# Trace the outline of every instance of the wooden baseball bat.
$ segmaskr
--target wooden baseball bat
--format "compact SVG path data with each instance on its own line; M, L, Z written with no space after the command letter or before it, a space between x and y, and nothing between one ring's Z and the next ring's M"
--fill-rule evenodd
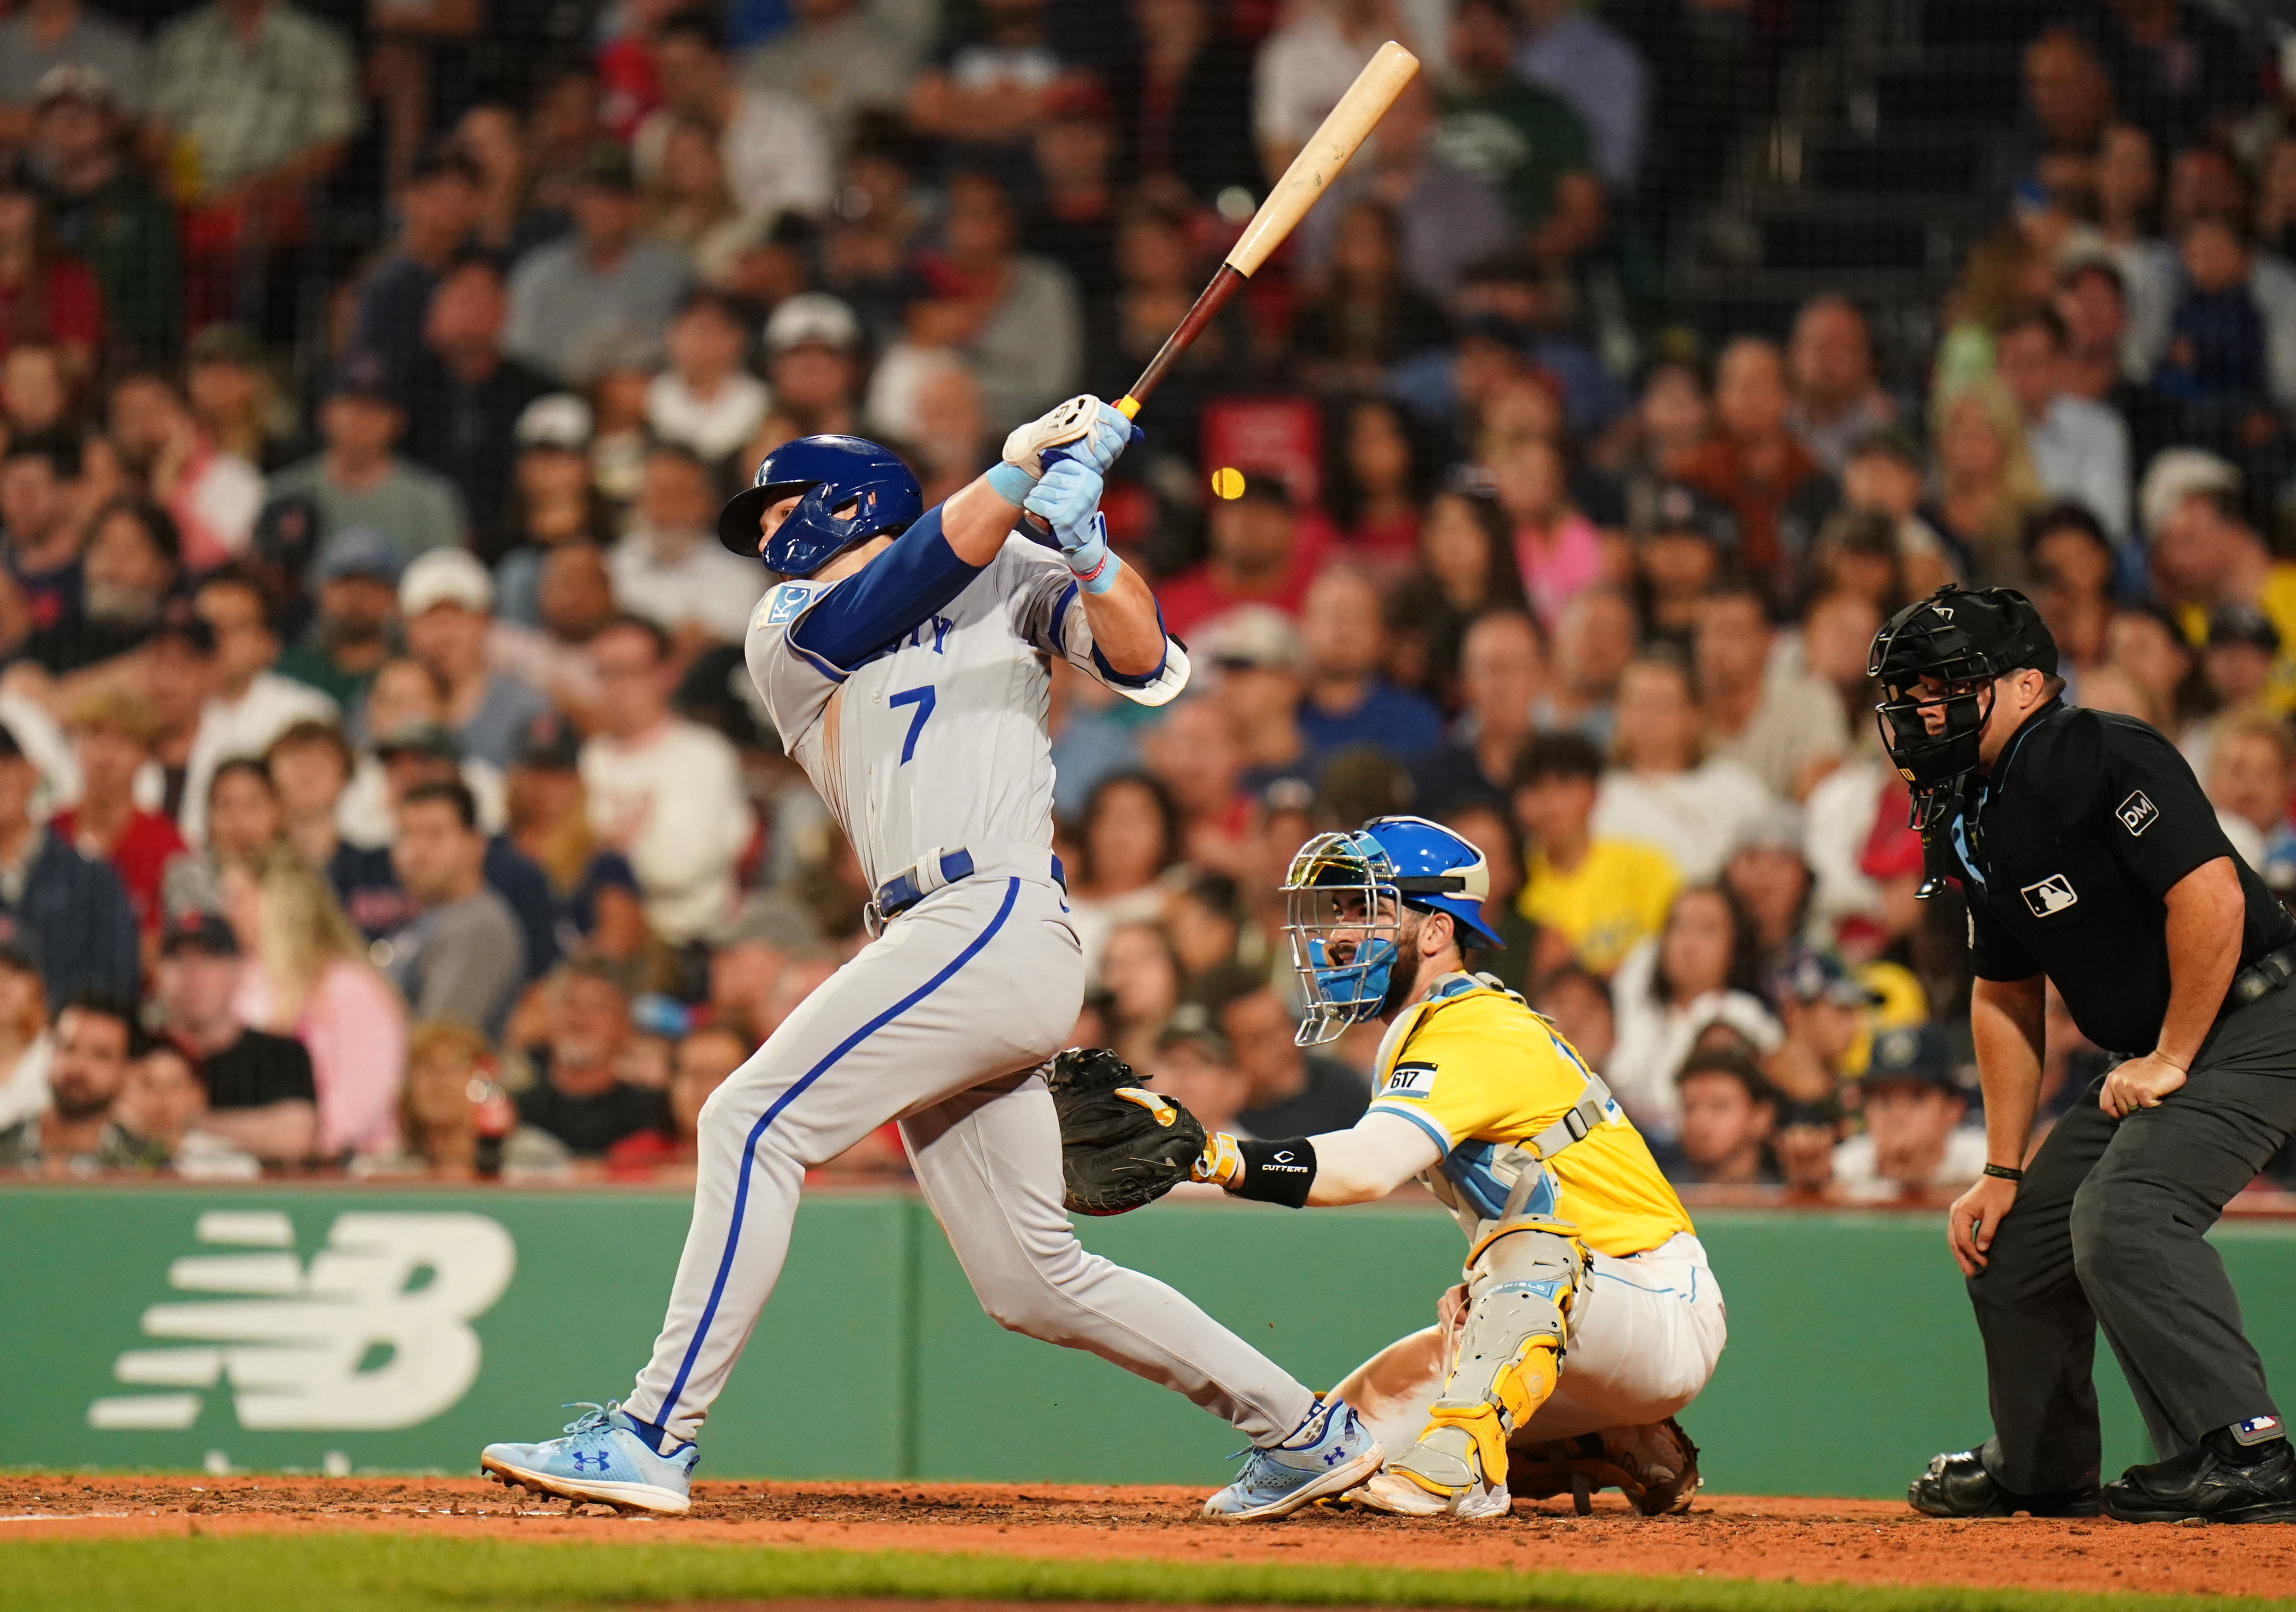
M1168 370L1246 282L1283 241L1328 187L1420 68L1416 56L1391 39L1382 45L1296 157L1255 214L1216 274L1128 392L1114 406L1129 418L1134 418Z

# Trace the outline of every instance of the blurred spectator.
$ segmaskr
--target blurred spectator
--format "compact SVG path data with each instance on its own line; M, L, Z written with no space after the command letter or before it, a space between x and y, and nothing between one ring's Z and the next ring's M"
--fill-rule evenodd
M726 550L716 539L717 491L705 463L684 445L664 442L650 451L630 531L613 548L609 561L617 608L653 621L686 651L709 642L741 642L767 578L760 567Z
M666 634L654 623L621 616L600 629L590 642L600 682L599 729L582 748L580 769L593 826L602 843L627 855L645 893L647 915L654 931L676 947L693 942L731 912L734 904L734 865L752 838L754 820L743 790L737 757L722 735L669 714L668 698L676 675Z
M275 606L266 582L252 569L234 566L213 571L200 584L193 607L214 634L214 676L189 752L179 826L187 842L196 846L205 839L208 784L218 764L229 757L259 756L277 735L299 719L333 720L338 708L325 694L274 671L280 647L274 623Z
M2247 108L2256 98L2257 74L2237 31L2225 20L2188 0L2112 0L2102 11L2098 41L2119 106L2167 144L2175 145Z
M254 861L270 850L282 836L283 817L276 793L262 764L249 757L231 757L217 765L205 795L208 829L205 844L170 859L163 872L161 904L167 917L222 910L222 871L229 864Z
M2296 830L2288 820L2292 794L2296 794L2296 746L2284 722L2255 709L2228 715L2218 723L2210 743L2204 776L2209 800L2218 808L2219 819L2241 855L2276 891L2296 888Z
M160 952L153 994L162 1031L191 1055L205 1094L201 1128L226 1139L262 1161L297 1164L313 1155L317 1133L317 1110L311 1056L299 1041L250 1027L234 1011L242 966L242 952L230 924L215 913L193 913L169 924Z
M252 290L258 326L266 328L285 311L270 304L262 283L275 259L304 241L309 230L306 190L333 170L361 120L355 62L335 28L283 0L211 0L170 23L153 45L152 107L156 135L164 135L184 209L188 323L194 328L242 310ZM250 258L267 273L249 274Z
M292 410L286 409L259 345L235 324L209 325L194 335L185 348L184 392L195 419L222 449L266 471L283 467L302 430L302 422Z
M1379 200L1363 200L1346 203L1335 217L1322 290L1300 310L1291 332L1297 364L1314 385L1327 389L1373 388L1390 366L1444 343L1448 330L1442 309L1431 295L1403 279L1397 217Z
M1337 519L1343 555L1383 574L1408 566L1418 554L1424 474L1409 419L1396 404L1381 397L1365 397L1349 403L1340 413L1329 503Z
M1434 91L1423 79L1414 78L1383 116L1376 135L1349 172L1341 173L1300 226L1300 250L1307 266L1324 274L1340 268L1343 254L1391 279L1399 274L1402 290L1423 299L1452 299L1471 266L1508 248L1518 237L1496 178L1472 169L1469 160L1454 159L1437 121ZM1384 236L1357 233L1352 253L1343 252L1342 227L1364 207L1376 209ZM1564 243L1582 220L1558 217L1554 239ZM1501 333L1520 344L1521 331ZM1470 148L1467 158L1488 155ZM1396 326L1411 329L1398 316Z
M483 1101L503 1102L490 1078L493 1051L482 1035L463 1024L417 1024L409 1034L407 1076L400 1099L398 1150L389 1157L366 1161L379 1174L404 1170L442 1181L468 1181L502 1174L506 1158L526 1138L515 1133L509 1140L481 1129L483 1113ZM544 1163L554 1163L558 1153L554 1142Z
M1361 1117L1369 1100L1368 1087L1357 1072L1328 1055L1302 1049L1295 1043L1296 1023L1263 973L1228 962L1197 982L1191 994L1210 1011L1213 1024L1229 1041L1235 1066L1248 1086L1239 1118L1250 1134L1264 1137L1313 1135L1350 1127Z
M2071 396L2064 388L2066 331L2054 310L2038 307L1996 334L1997 369L2022 416L2026 445L2040 485L2049 495L2081 503L2097 515L2116 544L2129 536L2131 491L2128 431L2121 419L2108 405Z
M133 371L114 382L110 394L110 436L131 472L141 479L152 500L163 507L177 525L184 569L197 574L245 552L265 499L264 480L255 466L238 454L219 447L194 418L180 392L162 374Z
M1639 945L1620 965L1611 986L1618 1039L1603 1071L1619 1101L1644 1133L1662 1144L1672 1144L1679 1131L1679 1097L1673 1078L1693 1050L1705 1043L1709 1027L1720 1027L1726 1038L1764 1054L1778 1043L1779 1027L1754 989L1751 928L1733 898L1718 887L1699 883L1677 894L1660 936Z
M1262 44L1257 59L1253 102L1253 124L1265 174L1272 177L1282 174L1393 29L1391 12L1375 0L1316 0L1292 12L1287 21Z
M2023 122L1997 160L1997 192L2038 193L2081 200L2095 192L2099 142L2115 110L2112 86L2095 50L2080 32L2068 25L2046 27L2023 47L2021 66L2025 103Z
M1702 722L1687 669L1670 659L1646 658L1631 662L1620 680L1612 767L1603 777L1592 823L1597 837L1640 840L1660 848L1686 879L1698 883L1716 877L1741 827L1766 809L1772 798L1754 773L1728 755L1702 755Z
M1592 521L1572 503L1566 464L1559 448L1551 441L1528 438L1513 442L1494 456L1490 466L1496 502L1514 527L1514 560L1527 596L1544 625L1554 626L1570 600L1602 578L1604 566L1601 536Z
M1205 1004L1191 1001L1179 1003L1153 1035L1152 1060L1142 1065L1153 1089L1176 1100L1209 1128L1249 1135L1259 1135L1242 1117L1252 1089L1248 1076L1238 1067L1234 1049Z
M2077 683L2080 672L2102 659L2106 626L2110 618L2119 553L2093 513L2081 504L2058 503L2038 511L2030 522L2024 548L2026 569L2033 583L2032 596L2060 649L2060 672Z
M1215 969L1236 960L1248 937L1256 952L1263 952L1265 937L1245 929L1247 916L1234 880L1225 873L1203 873L1173 893L1165 908L1163 922L1185 976L1195 982Z
M48 1016L40 973L29 949L20 943L0 945L0 1064L6 1071L0 1075L0 1132L43 1111L47 1106L53 1043L47 1027Z
M83 855L59 828L35 823L30 806L40 779L12 724L0 720L0 945L21 945L37 961L51 998L62 999L82 990L107 990L135 1000L139 974L135 915L118 876L107 862Z
M1841 476L1853 446L1870 434L1895 423L1897 405L1877 381L1870 331L1862 314L1846 298L1823 294L1806 302L1796 315L1786 358L1792 397L1788 418L1793 434L1829 475Z
M1575 596L1564 609L1554 630L1554 675L1533 710L1534 722L1542 731L1566 730L1585 733L1599 746L1609 743L1614 727L1612 708L1625 669L1635 655L1638 629L1634 607L1623 594L1608 587L1592 587Z
M1292 494L1280 471L1245 468L1215 478L1214 498L1208 511L1209 558L1158 586L1156 593L1167 629L1185 638L1211 618L1242 603L1263 603L1296 616L1316 570L1320 546L1308 540Z
M470 524L459 495L443 476L401 458L395 450L407 419L381 362L369 355L355 355L340 368L318 412L324 452L271 478L270 496L311 499L330 534L361 528L382 532L397 547L403 561L431 549L457 545L464 540Z
M406 395L420 404L409 410L405 450L407 458L447 479L462 501L472 535L490 541L502 524L512 491L515 430L526 409L551 389L545 377L504 353L503 341L508 307L503 271L492 257L472 253L446 269L430 298L422 330L422 344L406 384Z
M1636 585L1650 638L1688 649L1706 593L1732 571L1736 544L1736 518L1717 502L1677 483L1655 490L1633 536ZM1813 569L1822 563L1828 523L1822 530Z
M1091 791L1077 821L1078 865L1070 874L1070 920L1081 948L1087 976L1094 974L1109 934L1119 924L1153 921L1160 915L1170 889L1161 877L1177 863L1181 853L1179 811L1161 784L1146 773L1125 772L1104 778Z
M1871 434L1853 446L1842 478L1843 507L1828 524L1846 514L1880 515L1886 520L1890 543L1878 548L1894 562L1888 588L1859 587L1887 616L1907 598L1924 595L1945 581L1957 579L1964 567L1923 512L1928 483L1926 456L1910 431L1892 429ZM1824 528L1821 531L1818 551L1812 558L1812 572L1821 572L1829 562ZM1841 576L1812 577L1824 586L1849 585Z
M1989 376L1956 384L1941 384L1933 395L1931 410L1938 494L1935 508L1939 532L1968 560L1978 581L2012 584L2021 579L2021 541L2024 521L2046 498L2026 445L2021 416L2015 401L2001 380Z
M2144 487L2143 508L2151 538L2152 576L2156 596L2177 614L2187 643L2204 642L2208 612L2220 604L2252 604L2274 623L2283 645L2284 667L2276 669L2276 683L2285 688L2296 676L2284 664L2291 645L2296 645L2296 562L2276 559L2259 535L2247 522L2238 503L2238 479L2228 464L2192 450L2175 450L2148 470Z
M467 242L477 220L480 176L471 159L454 146L444 146L418 157L393 197L399 231L394 246L359 286L349 348L380 359L388 376L402 380L411 375L425 344L425 326L433 295Z
M589 542L569 542L550 550L536 575L534 594L538 626L529 629L499 620L489 635L488 652L496 669L521 679L548 694L554 704L584 723L594 721L600 693L598 673L589 651L590 642L614 611L611 580L603 552Z
M145 1040L131 1061L111 1115L120 1127L146 1143L153 1164L162 1163L174 1174L191 1180L252 1180L261 1174L261 1162L209 1125L207 1096L193 1058L175 1043Z
M570 393L555 393L537 399L520 413L513 432L512 482L500 527L481 536L480 552L499 554L496 580L501 613L506 620L531 627L539 621L537 595L540 569L549 551L569 543L603 544L611 536L607 511L590 479L588 456L594 414L583 398Z
M1482 799L1456 805L1441 814L1441 822L1473 845L1486 858L1491 888L1480 905L1483 921L1505 944L1501 949L1477 953L1476 971L1492 975L1509 988L1521 991L1529 980L1567 959L1570 950L1564 937L1545 932L1522 914L1519 903L1524 882L1523 847L1505 804Z
M125 1083L137 1034L130 1001L95 991L81 991L68 996L56 1016L48 1102L42 1111L0 1133L0 1168L76 1174L153 1166L165 1158L146 1141L127 1132L112 1116Z
M1851 1202L1879 1202L1962 1188L1978 1177L1987 1159L1983 1130L1960 1125L1969 1105L1941 1033L1923 1027L1890 1029L1876 1036L1871 1060L1858 1084L1865 1132L1840 1144L1833 1155L1834 1188Z
M12 347L0 362L0 420L16 438L45 438L62 432L73 389L63 368L63 356L56 348L35 344L20 344Z
M1454 9L1448 43L1453 80L1442 94L1438 149L1460 166L1496 185L1533 255L1549 264L1567 264L1598 241L1605 227L1605 203L1587 125L1570 99L1516 72L1519 35L1513 14L1502 0L1462 0Z
M507 765L521 735L552 709L545 697L518 678L493 670L487 650L495 591L485 568L464 550L443 550L422 555L408 567L399 585L398 603L408 654L428 671L443 696L445 721L465 754L498 768Z
M482 871L486 848L471 792L458 781L417 784L399 801L391 860L399 882L412 901L416 917L388 942L390 976L418 1020L469 1023L493 1038L500 1036L519 986L526 977L525 948L517 920L504 899L487 885Z
M179 576L178 539L173 521L158 507L117 498L104 505L88 523L88 539L81 564L82 586L79 611L35 629L21 646L24 658L61 679L136 650L148 640Z
M1300 731L1311 751L1321 757L1359 746L1372 746L1397 757L1414 756L1432 749L1441 740L1441 714L1424 696L1397 688L1380 675L1384 648L1380 593L1371 578L1350 568L1337 565L1325 568L1306 592L1300 612L1301 639L1308 656L1306 698L1298 713Z
M161 885L166 864L186 848L172 820L136 806L135 784L158 732L158 719L147 702L123 688L94 689L75 702L65 719L83 786L77 804L51 814L49 828L85 856L107 861L118 877L142 934L157 935L162 920Z
M1788 430L1789 393L1783 356L1771 342L1742 336L1724 348L1717 364L1714 397L1718 434L1682 464L1683 480L1728 505L1738 518L1743 562L1753 576L1781 596L1787 592L1792 568L1807 550L1835 498L1835 488L1819 463Z
M359 710L380 668L390 659L391 631L398 623L398 588L404 562L398 545L386 535L371 528L356 527L335 533L321 548L308 575L317 607L301 642L281 654L275 665L279 675L321 691L343 710Z
M1768 791L1784 798L1800 800L1849 748L1841 705L1831 690L1807 673L1778 668L1767 601L1759 589L1742 583L1711 590L1699 607L1693 642L1710 755L1744 765Z
M760 221L742 214L727 186L724 157L714 125L688 113L675 113L663 128L644 190L647 236L685 254L703 283L725 286L738 276L744 255L758 242Z
M70 494L80 470L80 454L74 440L52 438L10 441L0 455L0 536L7 574L20 593L33 629L49 628L83 614L83 572L80 557L83 533Z
M806 292L781 302L767 323L763 335L771 405L760 430L766 432L785 431L789 436L854 433L859 426L856 405L861 366L861 326L851 308L833 296ZM912 401L919 405L907 430L894 433L907 441L923 434L922 396L927 386L922 382ZM749 478L750 452L745 449L733 465L742 481ZM967 477L977 473L977 464L964 467Z
M646 399L647 421L658 439L684 448L714 472L720 472L752 438L766 415L770 399L767 386L744 368L749 333L733 305L719 293L703 290L690 293L668 326L665 344L666 366L649 384Z
M1525 919L1564 937L1578 964L1606 978L1639 945L1659 934L1681 880L1664 853L1647 844L1594 835L1592 826L1602 770L1601 752L1582 734L1565 732L1541 733L1523 749L1510 777L1512 813L1528 849L1520 909Z
M283 849L224 870L224 913L249 961L231 1002L234 1016L248 1027L292 1037L308 1051L318 1112L316 1153L323 1158L388 1152L394 1143L398 1094L406 1067L406 1017L400 999L368 960L366 945L348 921L324 877Z
M1724 868L1723 883L1748 916L1757 950L1757 978L1765 978L1798 951L1809 917L1815 879L1802 850L1803 813L1782 803L1742 826Z
M1517 71L1532 83L1541 85L1571 103L1584 120L1602 180L1623 197L1631 196L1642 174L1649 120L1650 72L1636 47L1608 23L1567 0L1524 0L1515 12L1521 29L1513 61Z
M670 17L653 36L654 54L665 102L636 132L635 147L642 169L658 161L659 140L674 113L702 119L718 129L726 183L741 211L751 217L766 217L781 211L817 212L829 202L832 186L832 151L823 121L804 99L756 80L742 82L726 57L724 29L714 15L701 10L684 10Z
M665 1129L636 1131L607 1149L607 1158L618 1174L632 1166L693 1167L698 1158L698 1119L702 1105L749 1058L753 1049L747 1031L737 1023L709 1020L685 1032L677 1041L666 1092L668 1123Z
M1453 488L1435 495L1419 535L1420 565L1390 600L1403 619L1418 623L1423 638L1427 685L1439 692L1450 690L1460 675L1464 639L1470 624L1487 611L1525 612L1529 609L1514 558L1514 538L1511 521L1494 496Z
M897 112L904 102L915 62L907 42L870 0L793 0L791 24L768 38L750 55L743 71L746 81L788 101L796 98L809 105L840 150L850 144L857 120L867 112Z
M2186 222L2178 238L2182 284L2169 315L2167 342L2152 378L2156 389L2180 405L2186 430L2194 439L2220 451L2234 452L2259 446L2273 433L2271 356L2279 338L2274 316L2278 308L2260 297L2247 241L2235 221L2206 215Z
M2229 716L2245 708L2272 704L2272 681L2281 646L2279 633L2268 617L2253 605L2242 602L2220 606L2210 612L2206 640L2202 657L2202 676L2210 695L2222 715Z
M512 752L505 779L509 843L545 873L558 904L562 949L628 963L651 943L636 877L622 853L600 845L588 820L578 770L580 740L569 723L553 715L529 726Z
M597 378L618 347L660 340L693 275L685 257L671 246L637 237L640 206L627 155L606 145L586 158L572 198L573 235L537 248L521 261L509 281L510 323L503 344L507 353L562 384L580 387Z
M1834 1098L1866 1035L1873 1011L1881 1005L1881 996L1850 971L1838 955L1828 952L1806 952L1791 959L1773 983L1772 991L1784 1034L1783 1042L1767 1056L1765 1066L1771 1083L1786 1098L1800 1103L1821 1103Z
M1126 167L1151 182L1171 175L1197 203L1210 202L1231 186L1264 195L1268 176L1261 173L1251 130L1253 57L1227 29L1225 12L1201 0L1135 0L1127 9L1141 45L1136 54L1121 57L1109 69L1110 90L1117 108Z
M535 1080L516 1100L521 1122L557 1139L575 1158L597 1158L627 1136L668 1129L668 1109L662 1092L625 1083L617 1072L621 1052L631 1034L629 996L619 972L611 965L577 961L563 965L551 978L545 990L546 1026L544 1043L527 1049Z
M2083 678L2083 703L2090 708L2131 714L2173 735L2190 700L2196 656L2172 616L2155 604L2140 603L2118 609L2106 627L2104 664L2088 669ZM2107 697L2111 688L2118 697Z
M140 117L146 109L148 85L144 47L134 32L102 12L72 0L31 0L0 25L0 142L19 143L35 127L42 86L62 82L100 85L127 115Z
M1174 1012L1181 994L1178 962L1167 935L1153 922L1131 921L1114 926L1103 946L1097 982L1109 995L1105 1011L1111 1046L1136 1068L1147 1066L1156 1034Z
M920 263L930 299L909 309L910 339L925 347L953 346L965 356L974 371L989 418L998 430L1020 422L1074 390L1083 363L1081 311L1075 288L1064 272L1046 259L1016 254L1017 227L1007 190L987 173L960 173L949 182L939 249Z
M1778 1178L1767 1155L1767 1143L1775 1123L1776 1103L1758 1066L1742 1053L1726 1050L1693 1051L1675 1077L1681 1118L1677 1146L1682 1164L1673 1176L1677 1181L1706 1185L1751 1185L1774 1183Z
M141 98L140 71L134 84L88 66L66 65L42 74L32 106L30 162L48 202L51 225L58 249L87 266L101 293L110 344L115 351L149 363L168 357L181 326L181 281L175 219L127 148ZM54 14L78 14L80 30L95 24L73 0L45 0L40 9ZM0 62L18 61L10 44L0 40ZM0 35L21 26L21 17L0 25ZM10 109L0 108L0 131L10 122ZM13 99L0 86L0 102Z
M1590 1068L1599 1072L1607 1067L1614 1048L1615 1013L1610 992L1602 980L1574 962L1554 970L1537 983L1530 998L1535 1010L1546 1019Z
M1439 815L1468 802L1482 802L1504 811L1516 757L1532 734L1531 709L1546 681L1544 646L1538 629L1529 616L1518 610L1493 610L1477 618L1464 634L1459 658L1460 714L1447 743L1416 756L1411 762L1419 805Z
M66 375L77 385L91 376L106 339L102 290L86 265L58 251L41 199L23 163L0 159L0 358L20 342L53 348L60 353Z

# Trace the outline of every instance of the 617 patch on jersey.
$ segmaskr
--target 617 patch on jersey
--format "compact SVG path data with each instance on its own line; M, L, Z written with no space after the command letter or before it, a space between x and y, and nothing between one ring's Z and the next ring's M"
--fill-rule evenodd
M1430 1096L1437 1070L1434 1064L1423 1062L1399 1062L1394 1066L1382 1084L1378 1095L1382 1097L1401 1097L1423 1099Z

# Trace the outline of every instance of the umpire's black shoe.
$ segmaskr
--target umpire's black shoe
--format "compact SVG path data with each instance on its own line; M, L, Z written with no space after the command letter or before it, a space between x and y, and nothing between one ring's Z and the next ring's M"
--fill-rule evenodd
M2093 1517L2104 1509L2104 1502L2095 1483L2041 1494L2019 1494L2002 1486L1985 1469L1977 1451L1941 1453L1932 1459L1923 1474L1909 1485L1908 1497L1913 1509L1926 1515L1942 1518L2005 1518L2022 1512L2036 1518Z
M2284 1437L2262 1445L2244 1447L2221 1428L2172 1460L2131 1468L2103 1490L2105 1508L2111 1517L2128 1522L2165 1522L2197 1518L2223 1523L2296 1521L2296 1455Z

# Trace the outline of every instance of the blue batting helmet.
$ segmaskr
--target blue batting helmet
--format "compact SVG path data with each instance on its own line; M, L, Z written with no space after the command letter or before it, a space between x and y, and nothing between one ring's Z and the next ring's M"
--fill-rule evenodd
M1379 1016L1388 994L1401 928L1400 907L1446 913L1456 924L1462 945L1500 949L1505 944L1482 919L1480 907L1490 890L1488 862L1475 847L1448 829L1414 815L1374 818L1358 831L1317 835L1297 852L1285 878L1293 962L1308 1002L1299 1039L1306 1045L1330 1039L1346 1026Z
M774 450L758 463L752 486L728 501L718 516L718 536L725 547L747 558L759 555L759 518L766 507L797 494L804 496L765 544L762 558L767 569L785 577L808 577L849 546L879 534L898 534L923 513L922 488L908 467L889 449L859 437L818 434L795 439ZM853 513L841 519L835 512L851 505Z

